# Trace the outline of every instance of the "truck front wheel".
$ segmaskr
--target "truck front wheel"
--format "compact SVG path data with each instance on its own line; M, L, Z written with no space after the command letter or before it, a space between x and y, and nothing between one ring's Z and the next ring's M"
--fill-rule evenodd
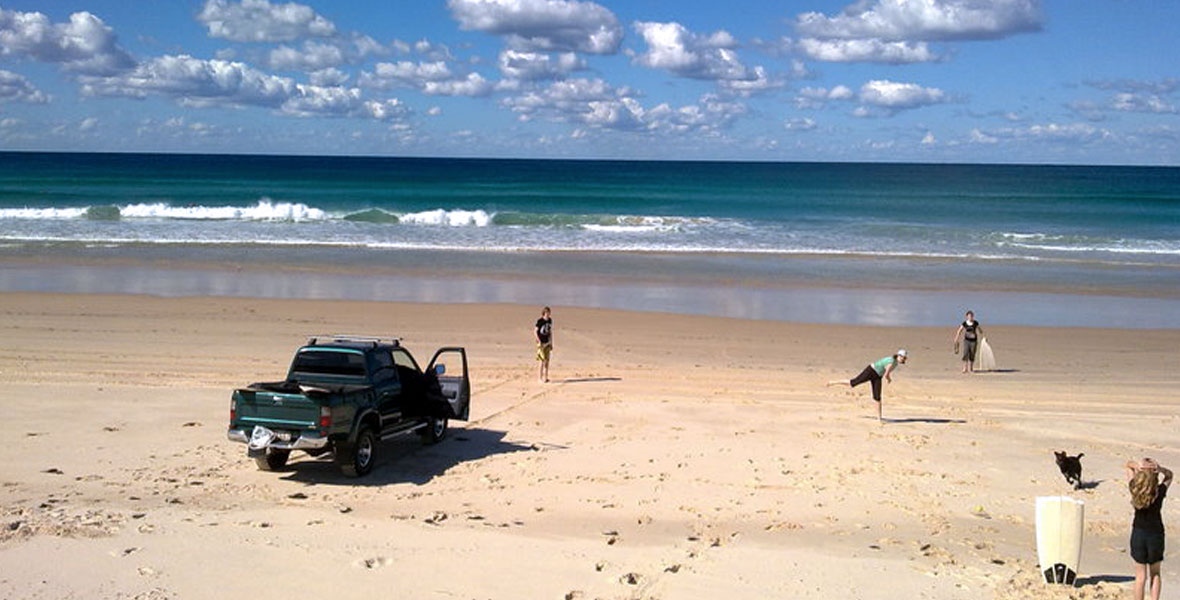
M370 428L364 428L358 434L355 443L349 444L340 444L337 449L336 459L344 475L350 477L359 477L368 474L371 470L376 459L377 447L377 439Z
M421 431L421 435L425 444L435 444L442 440L446 435L448 427L448 420L445 418L431 417L426 426Z
M256 464L260 470L267 471L276 471L282 469L286 464L289 457L290 451L284 450L267 449L264 455L255 457Z

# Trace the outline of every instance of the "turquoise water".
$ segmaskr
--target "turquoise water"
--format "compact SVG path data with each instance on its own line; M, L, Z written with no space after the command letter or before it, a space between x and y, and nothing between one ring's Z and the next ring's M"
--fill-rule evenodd
M956 165L651 162L92 154L0 153L0 242L12 247L51 243L269 246L504 251L585 251L899 257L1180 267L1180 168Z

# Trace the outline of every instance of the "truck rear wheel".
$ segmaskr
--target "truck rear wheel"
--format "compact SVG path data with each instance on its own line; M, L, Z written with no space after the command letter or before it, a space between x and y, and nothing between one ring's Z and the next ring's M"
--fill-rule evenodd
M350 477L359 477L368 474L371 470L375 461L377 452L377 439L371 428L364 428L358 434L355 443L349 444L340 444L337 449L336 459L344 475Z
M290 451L286 450L281 450L267 449L265 454L261 456L255 457L256 464L260 470L267 471L276 471L282 469L286 464L289 457Z
M436 444L444 438L448 429L448 420L445 418L431 417L426 426L421 431L421 436L425 444Z

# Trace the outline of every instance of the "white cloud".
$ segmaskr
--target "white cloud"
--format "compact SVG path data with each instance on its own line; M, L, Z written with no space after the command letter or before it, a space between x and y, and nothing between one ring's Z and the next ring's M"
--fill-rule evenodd
M95 117L88 117L80 121L78 125L78 130L81 132L89 132L98 127L99 119Z
M541 118L590 128L642 132L675 133L714 133L728 126L734 119L748 111L744 104L724 100L714 95L705 95L695 104L676 107L663 103L650 108L642 105L629 88L614 88L600 79L568 79L554 82L548 86L504 99L502 104L517 114L520 120L525 121ZM576 138L586 134L575 130Z
M1050 123L1043 125L1032 125L1024 129L1006 130L1001 133L1008 133L1014 137L1025 137L1063 141L1072 141L1083 142L1106 138L1112 135L1109 130L1096 127L1087 123L1079 123L1065 124Z
M832 39L824 40L812 38L805 38L798 41L796 48L811 59L828 62L873 62L893 64L928 62L939 60L939 56L930 50L926 42L894 41L885 41L878 39Z
M728 79L718 81L718 85L723 89L733 94L745 97L755 94L783 87L786 83L782 78L769 76L763 66L756 66L748 71L752 77L748 79Z
M317 42L309 40L304 42L302 50L283 45L269 52L268 63L271 68L278 70L314 71L340 66L346 62L345 52L335 44Z
M367 101L363 103L362 108L363 113L377 120L398 120L408 116L410 109L398 99L394 98L390 98L383 101Z
M19 126L24 123L20 119L14 118L9 117L9 118L0 119L0 129L11 129Z
M114 77L82 77L84 95L119 96L138 98L156 95L172 98L187 106L253 106L271 108L283 114L295 116L345 116L387 119L404 116L408 111L396 98L380 102L363 100L359 88L299 84L288 78L265 73L240 62L198 59L185 55L159 57L143 63L132 71Z
M347 73L335 68L327 68L309 73L309 80L313 85L324 86L337 86L342 85L349 80L350 75Z
M5 70L0 70L0 102L7 101L21 101L29 103L45 103L49 101L49 96L39 90L27 79L22 75Z
M1177 107L1156 94L1139 94L1127 92L1121 92L1114 95L1110 106L1115 110L1125 112L1137 112L1161 114L1174 114L1178 112Z
M1115 137L1111 131L1086 123L1047 123L1018 128L1001 128L985 132L978 129L973 130L968 138L970 142L992 144L1005 140L1015 140L1081 144L1110 139Z
M336 33L335 25L308 6L296 3L272 4L267 0L242 0L238 3L222 0L207 0L197 17L198 21L206 25L209 36L240 42L276 42L291 41L308 37L330 37Z
M997 144L999 140L996 136L989 135L977 128L971 131L969 135L969 142L979 144Z
M412 47L414 52L424 57L434 61L452 61L456 59L448 45L442 43L432 42L426 39L421 39L414 43ZM399 41L395 40L395 47Z
M60 64L67 70L84 74L103 75L112 74L135 65L134 59L117 44L117 36L100 18L88 12L77 12L70 15L68 22L55 24L45 15L39 12L19 12L0 9L0 57L26 58L48 63Z
M390 53L390 49L383 46L368 36L354 33L350 39L335 39L323 41L315 40L304 40L301 49L282 44L268 53L266 64L272 69L311 72L339 66L348 63L356 63L371 55L386 55Z
M429 95L466 96L477 97L489 95L498 89L496 83L486 79L478 73L456 74L444 61L425 62L399 61L395 63L388 62L378 63L372 72L363 72L358 81L359 86L381 89L389 89L396 86L412 88Z
M849 100L853 98L855 94L849 87L842 85L836 85L830 89L822 87L805 87L800 90L794 101L797 108L804 109L814 109L821 108L826 105L828 101L840 101Z
M429 95L461 96L480 97L490 95L496 88L494 83L473 72L462 78L439 81L425 81L421 88L422 92Z
M499 67L502 74L509 79L526 80L555 79L564 76L573 71L585 69L587 63L576 54L571 52L553 55L547 53L525 52L510 49L506 49L499 54Z
M796 20L796 29L804 36L822 39L864 39L932 41L979 39L998 39L1017 33L1040 30L1042 20L1038 0L858 0L833 17L815 12L801 13Z
M204 139L223 136L231 132L216 125L200 121L190 121L183 117L173 117L161 122L154 119L148 118L141 121L136 129L136 135L145 138L169 138L176 139L191 138Z
M432 116L438 116L442 114L442 109L438 106L431 106L426 112L427 115Z
M1149 81L1129 79L1086 81L1086 84L1097 89L1110 90L1133 93L1142 93L1162 95L1171 93L1180 88L1180 78L1164 78L1157 81Z
M279 107L293 92L295 85L291 79L264 73L243 63L216 59L206 60L184 55L166 55L143 62L131 71L117 76L101 77L82 77L82 92L87 95L143 98L153 94L165 95L193 104L216 104Z
M435 81L441 81L453 79L455 75L444 61L425 62L399 61L395 63L386 62L378 63L372 72L363 72L360 78L361 86L374 87L386 90L396 84L420 89L426 82Z
M889 114L904 110L941 103L948 101L947 94L938 88L929 88L911 83L902 83L885 80L871 80L862 86L857 97L862 104L884 110ZM856 116L867 116L871 114L866 107L862 105Z
M635 56L632 62L655 69L663 69L683 77L712 80L725 79L752 79L750 72L738 59L733 49L737 44L728 32L719 31L709 35L695 34L676 22L636 22L633 28L645 39L647 50Z
M922 145L931 146L937 143L936 139L934 135L931 131L927 131L924 136L920 142Z
M793 118L787 120L784 125L787 130L792 131L808 131L816 129L817 124L812 118Z
M648 49L633 57L633 63L656 69L663 69L680 77L716 81L723 90L744 96L784 86L783 78L771 76L762 66L748 67L741 62L734 49L738 43L728 31L720 30L709 35L695 34L676 22L636 22L633 27L645 40Z
M518 50L535 51L574 51L597 54L612 54L616 52L623 37L623 30L617 18L611 11L596 3L572 0L448 0L447 5L462 30L473 30L506 37L510 46Z

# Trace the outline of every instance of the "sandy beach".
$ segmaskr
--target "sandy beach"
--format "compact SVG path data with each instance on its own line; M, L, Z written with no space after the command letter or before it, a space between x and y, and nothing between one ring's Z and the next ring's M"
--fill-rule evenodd
M0 440L6 450L0 477L0 596L7 598L190 598L395 595L416 598L991 598L1112 598L1127 595L1132 568L1125 550L1131 512L1119 465L1143 454L1176 466L1177 397L1171 356L1180 332L994 327L987 330L1003 372L962 376L948 343L953 328L848 327L557 307L553 383L536 382L529 329L535 306L477 305L0 293L0 381L5 412ZM258 472L242 446L225 440L229 394L234 387L280 377L305 335L337 331L396 334L419 356L441 345L465 345L472 359L472 422L456 425L442 444L425 447L414 438L384 444L375 471L367 479L344 479L327 458L298 457L284 472ZM1036 580L1033 508L1036 495L1072 494L1088 503L1080 588L1051 590ZM828 379L848 377L900 344L913 358L885 390L885 424L877 424L867 389L824 388ZM1052 450L1084 452L1084 489L1072 492L1053 463ZM1175 561L1163 562L1166 587L1178 580ZM1175 530L1175 512L1165 508L1165 524Z

